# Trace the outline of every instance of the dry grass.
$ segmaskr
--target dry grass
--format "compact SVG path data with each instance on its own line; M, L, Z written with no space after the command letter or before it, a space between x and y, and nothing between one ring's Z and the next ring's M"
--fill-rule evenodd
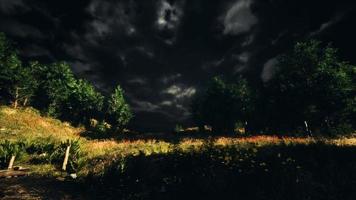
M109 162L114 158L142 154L146 155L157 154L164 154L175 150L179 150L185 152L201 150L206 144L220 146L238 146L242 148L245 146L261 147L271 145L289 145L302 144L307 145L312 143L321 142L329 145L346 146L356 146L356 137L349 138L329 139L321 139L306 137L288 137L266 136L236 137L213 137L196 139L188 136L178 140L148 139L137 139L131 140L125 139L89 140L79 136L85 130L82 128L75 128L66 123L47 117L42 116L36 111L32 109L20 109L16 110L8 107L2 106L0 109L0 142L5 140L18 141L29 141L35 142L41 140L51 140L58 143L69 139L74 140L80 139L81 143L84 160L90 161L99 158L103 161L98 163L98 170L105 166L105 161ZM53 170L53 166L46 165L44 166L34 166L33 170L37 171L36 174L47 174L47 170Z
M68 139L78 139L80 133L84 130L81 128L75 128L71 126L67 123L63 123L60 121L52 118L46 117L41 116L36 110L28 108L24 109L20 109L16 110L8 107L2 106L0 109L0 140L28 140L42 138L46 138L50 137L58 141L64 141Z

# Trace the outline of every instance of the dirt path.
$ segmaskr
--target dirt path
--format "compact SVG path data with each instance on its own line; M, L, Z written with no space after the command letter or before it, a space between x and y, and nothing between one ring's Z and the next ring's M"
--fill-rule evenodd
M80 184L74 182L62 181L50 178L21 177L17 178L10 178L0 179L0 199L7 200L39 200L46 199L61 200L92 199L88 195L84 196L85 192L80 188Z

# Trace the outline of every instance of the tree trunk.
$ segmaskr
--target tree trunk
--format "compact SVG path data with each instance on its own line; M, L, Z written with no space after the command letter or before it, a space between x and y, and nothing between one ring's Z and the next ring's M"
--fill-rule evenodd
M20 88L16 87L15 94L14 106L15 110L18 106L18 101L19 93L19 89Z
M24 108L26 106L28 102L28 98L26 97L23 103Z
M311 130L309 128L307 121L304 121L304 126L305 124L306 131L308 135L309 136L313 136L311 134Z

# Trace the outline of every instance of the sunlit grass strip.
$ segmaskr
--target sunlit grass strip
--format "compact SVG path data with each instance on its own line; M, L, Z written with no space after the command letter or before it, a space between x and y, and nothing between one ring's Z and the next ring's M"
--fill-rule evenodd
M52 118L40 116L38 112L33 109L28 108L24 109L13 109L8 107L2 106L0 109L0 140L6 139L9 140L20 140L25 139L29 140L39 138L53 137L55 139L60 141L64 141L68 139L79 139L79 133L84 130L81 128L75 128L71 126L67 123L63 123L60 121Z

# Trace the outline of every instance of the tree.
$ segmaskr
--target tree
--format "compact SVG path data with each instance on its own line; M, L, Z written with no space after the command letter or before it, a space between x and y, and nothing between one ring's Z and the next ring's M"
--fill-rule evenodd
M269 118L274 119L270 124L275 130L288 131L304 129L312 129L317 132L328 130L350 120L348 117L351 113L355 97L355 85L350 72L355 70L355 66L349 64L340 60L337 56L337 50L330 46L322 47L320 42L312 40L305 42L300 42L295 45L293 51L280 57L277 72L271 81L267 83L266 88L268 92L268 106L270 114Z
M37 80L39 80L39 86L36 92L36 101L34 105L38 108L45 111L52 116L59 117L63 114L62 110L68 100L69 96L76 87L76 80L74 75L69 65L63 62L56 63L48 65L44 65L37 62L34 62L30 64L34 71Z
M114 91L109 98L108 102L107 111L107 115L108 121L114 128L118 130L122 130L125 125L127 125L133 116L131 110L129 106L126 102L124 96L124 92L120 86L117 86Z
M198 96L193 100L192 107L192 114L194 119L199 125L201 128L204 125L211 125L214 132L231 132L234 130L236 123L245 124L249 120L249 116L253 108L252 96L250 88L249 88L246 80L241 77L237 79L236 83L226 83L223 79L219 77L213 78L206 91L202 95Z
M91 118L92 119L98 119L102 117L104 98L104 96L100 93L88 82L82 79L78 79L73 89L69 95L67 100L66 100L63 112L64 118L73 122L77 124L81 124L88 125Z
M34 93L37 86L37 82L33 76L31 68L24 66L18 57L17 53L12 47L12 46L5 36L4 34L0 33L0 93L3 99L8 102L9 100L16 109L19 105L26 106L29 102Z

